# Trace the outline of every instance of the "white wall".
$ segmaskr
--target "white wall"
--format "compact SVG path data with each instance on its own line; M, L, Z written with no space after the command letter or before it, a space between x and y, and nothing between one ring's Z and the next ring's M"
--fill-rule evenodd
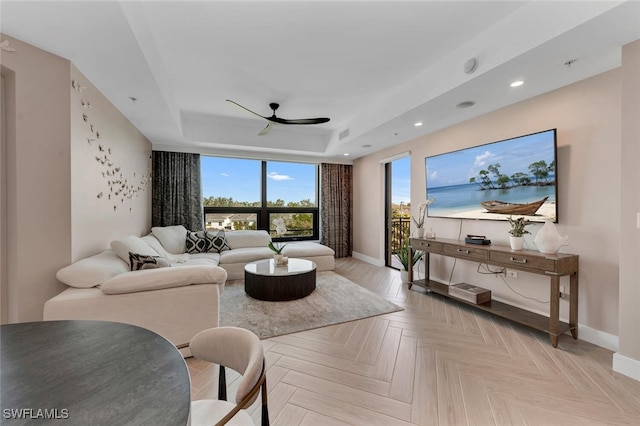
M560 251L580 255L580 277L579 320L581 337L613 349L617 347L618 328L620 212L621 198L619 173L621 149L621 70L617 69L414 140L354 161L354 214L360 219L354 222L354 251L366 257L383 260L384 228L383 168L379 160L404 151L411 151L411 194L414 211L425 198L425 157L432 155L553 128L558 128L559 233L569 236L570 245ZM519 273L518 279L508 279L509 284L519 295L507 287L502 280L491 275L481 275L476 272L477 263L457 260L452 281L474 283L492 290L494 297L536 312L549 312L549 280L538 275ZM484 234L496 244L508 244L508 223L500 222L427 218L426 227L432 227L440 237L457 239L459 234ZM448 281L454 262L450 259L434 255L432 273L438 280ZM526 236L526 246L535 249L533 238L542 225L531 225L528 229L534 234ZM561 300L561 317L568 318L568 301Z
M110 241L128 235L142 235L148 233L151 225L150 217L151 205L151 144L72 64L71 79L84 89L78 90L69 86L71 97L71 135L72 251L71 256L73 261L96 253L109 246ZM87 115L87 122L82 118ZM86 108L88 102L92 107Z
M2 63L8 97L6 106L8 115L6 124L7 186L7 252L8 318L9 322L36 320L41 319L43 302L63 290L64 286L55 280L55 271L70 261L70 210L69 93L67 85L70 67L68 61L3 35L2 40L8 39L15 52L2 52Z
M640 78L640 40L623 47L622 70L622 132L621 169L620 253L619 342L619 351L614 356L614 370L618 371L640 380L640 341L638 327L640 323L640 312L638 308L640 301L640 230L637 226L637 216L640 210L640 141Z
M66 288L55 277L56 271L82 256L107 247L117 233L144 233L150 227L150 190L144 191L139 198L114 215L104 213L113 206L97 203L96 189L103 188L104 178L96 173L95 158L91 162L88 142L81 140L87 130L79 124L82 119L77 91L71 88L71 80L84 78L67 60L2 34L2 40L9 40L16 52L2 52L2 67L7 93L6 153L7 257L6 271L8 284L8 322L40 321L44 302ZM104 131L105 145L113 147L115 160L127 177L149 172L151 146L91 84L85 80L86 92L95 108L90 109L96 128Z

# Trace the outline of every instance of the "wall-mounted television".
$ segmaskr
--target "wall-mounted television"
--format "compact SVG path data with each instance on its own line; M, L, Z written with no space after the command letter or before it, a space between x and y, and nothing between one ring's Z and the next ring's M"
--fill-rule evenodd
M531 221L542 222L548 219L556 223L558 218L557 197L557 150L556 129L548 130L451 152L426 157L426 177L427 199L433 199L427 210L428 217L500 220L507 220L509 216L518 217L522 216Z

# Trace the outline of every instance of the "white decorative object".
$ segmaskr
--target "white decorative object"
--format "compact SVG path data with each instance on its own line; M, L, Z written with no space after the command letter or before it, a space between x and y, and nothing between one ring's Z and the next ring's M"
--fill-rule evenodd
M417 238L422 238L424 237L425 229L423 227L420 227L416 228L416 234Z
M544 225L538 232L534 240L535 243L541 253L550 254L554 254L559 251L560 247L568 245L568 236L561 237L553 222L549 220L546 220Z
M436 237L436 235L433 229L431 228L430 228L424 232L424 238L433 239L437 238Z
M408 275L408 271L406 270L402 270L400 271L401 281L404 285L405 284L409 283Z
M524 238L520 236L520 237L509 236L510 245L512 250L522 250Z

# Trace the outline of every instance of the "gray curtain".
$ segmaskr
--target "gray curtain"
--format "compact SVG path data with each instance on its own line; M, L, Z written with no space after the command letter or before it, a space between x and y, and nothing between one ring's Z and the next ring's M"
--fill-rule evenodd
M352 165L321 163L321 170L321 230L322 234L321 243L333 249L337 258L352 256Z
M153 175L152 184L152 226L162 226L181 225L190 230L195 231L204 229L203 218L203 204L201 178L200 154L153 151L152 170Z

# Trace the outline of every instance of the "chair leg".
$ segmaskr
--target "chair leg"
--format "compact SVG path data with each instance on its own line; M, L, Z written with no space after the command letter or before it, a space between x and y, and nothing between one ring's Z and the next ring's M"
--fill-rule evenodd
M221 365L219 367L219 373L218 394L218 400L227 400L227 395L226 378L225 367Z
M270 426L268 410L267 395L267 390L266 377L262 385L262 420L261 425L264 426Z

